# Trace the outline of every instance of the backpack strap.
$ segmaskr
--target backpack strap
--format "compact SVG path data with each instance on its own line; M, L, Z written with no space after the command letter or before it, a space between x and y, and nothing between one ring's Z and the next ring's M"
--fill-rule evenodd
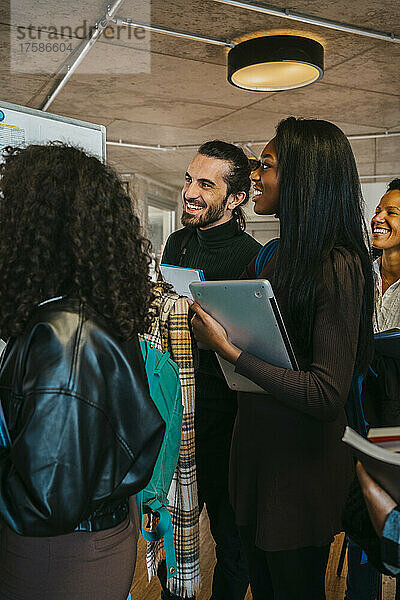
M259 276L263 269L273 256L278 249L279 248L280 240L279 238L274 238L276 239L271 240L264 245L259 252L256 258L254 266L256 277L260 277Z
M188 243L190 239L191 239L195 232L195 230L193 229L186 228L185 234L183 235L180 246L179 255L177 262L177 266L182 266L182 264L184 257L186 253Z
M369 425L365 417L363 405L362 394L363 390L364 376L354 372L351 384L347 399L344 407L346 413L348 424L350 427L366 438L368 433ZM373 374L375 373L370 369Z
M143 490L135 495L135 498L138 510L139 520L142 536L148 542L155 542L163 538L164 547L167 569L167 576L169 578L175 575L177 567L176 558L173 535L173 529L170 514L167 508L161 504L159 500L155 499L147 503L147 507L158 514L160 519L154 531L150 532L144 529L143 524Z

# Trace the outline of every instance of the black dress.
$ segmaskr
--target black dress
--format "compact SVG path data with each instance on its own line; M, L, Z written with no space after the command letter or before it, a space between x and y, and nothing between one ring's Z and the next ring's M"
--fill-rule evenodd
M252 380L265 389L265 394L240 393L231 451L230 492L238 526L256 526L256 545L264 551L288 550L310 546L322 546L328 544L341 529L341 512L353 474L352 458L349 451L341 439L346 423L344 407L352 378L358 343L361 304L364 281L359 260L343 249L338 249L323 266L316 292L316 308L313 343L308 356L295 349L301 371L292 371L275 367L245 352L240 355L236 365L236 371ZM260 278L269 279L274 286L275 255L262 271ZM335 299L332 289L335 271L338 278L341 292L339 299ZM287 298L281 293L276 297L285 320ZM253 262L244 273L244 278L255 278Z

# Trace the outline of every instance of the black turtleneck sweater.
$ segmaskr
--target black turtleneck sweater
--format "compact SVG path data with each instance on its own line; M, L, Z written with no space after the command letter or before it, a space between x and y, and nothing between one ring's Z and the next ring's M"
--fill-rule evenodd
M187 249L181 257L182 243L189 229L183 228L171 234L166 243L161 262L165 264L179 265L183 267L202 269L206 280L238 279L244 270L261 248L260 244L248 234L239 230L235 219L231 220L225 223L205 230L195 229L185 245ZM202 408L219 412L236 411L236 394L228 388L214 353L207 350L199 350L199 369L196 375L196 412Z
M225 223L205 230L198 229L194 230L186 245L186 250L180 263L181 244L188 231L186 227L171 234L166 243L162 258L162 263L202 269L206 280L238 279L244 270L261 248L260 244L247 233L239 231L235 219L231 220Z

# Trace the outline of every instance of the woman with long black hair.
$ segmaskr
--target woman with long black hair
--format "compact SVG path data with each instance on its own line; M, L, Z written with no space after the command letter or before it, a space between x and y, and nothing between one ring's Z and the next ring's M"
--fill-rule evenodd
M254 600L319 600L325 598L324 577L331 543L335 534L341 531L341 512L353 474L352 459L341 438L346 422L344 407L353 376L366 370L372 351L373 282L370 255L367 245L359 178L350 144L340 129L328 122L290 117L278 124L275 138L267 144L252 175L254 209L257 214L276 214L280 220L280 248L260 272L260 277L271 281L299 363L299 371L293 371L273 366L233 345L228 339L224 329L195 303L193 325L197 339L234 364L236 371L265 389L265 394L240 393L238 414L231 448L230 486L231 498L249 561L251 586ZM255 279L254 260L246 269L244 278Z
M145 487L151 476L166 426L150 397L137 335L149 328L151 295L149 242L144 239L130 200L114 170L76 148L57 144L6 150L0 172L0 333L7 342L0 368L0 393L11 444L0 448L0 516L3 527L0 555L0 598L9 600L126 600L134 573L138 532L137 519L130 522L128 498Z

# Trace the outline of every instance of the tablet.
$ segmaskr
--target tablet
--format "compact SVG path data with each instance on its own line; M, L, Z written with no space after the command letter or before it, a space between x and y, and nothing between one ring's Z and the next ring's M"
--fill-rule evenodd
M190 283L189 287L194 298L202 308L217 320L224 327L227 332L229 340L239 348L248 352L275 366L292 369L299 369L278 305L274 296L271 284L268 280L257 279L256 280L212 281ZM248 392L265 393L258 385L234 371L234 365L217 356L228 385L232 390Z
M189 283L196 281L204 281L204 274L201 269L185 268L183 267L165 264L161 264L160 269L163 279L173 287L177 294L191 298L191 294L189 288Z

